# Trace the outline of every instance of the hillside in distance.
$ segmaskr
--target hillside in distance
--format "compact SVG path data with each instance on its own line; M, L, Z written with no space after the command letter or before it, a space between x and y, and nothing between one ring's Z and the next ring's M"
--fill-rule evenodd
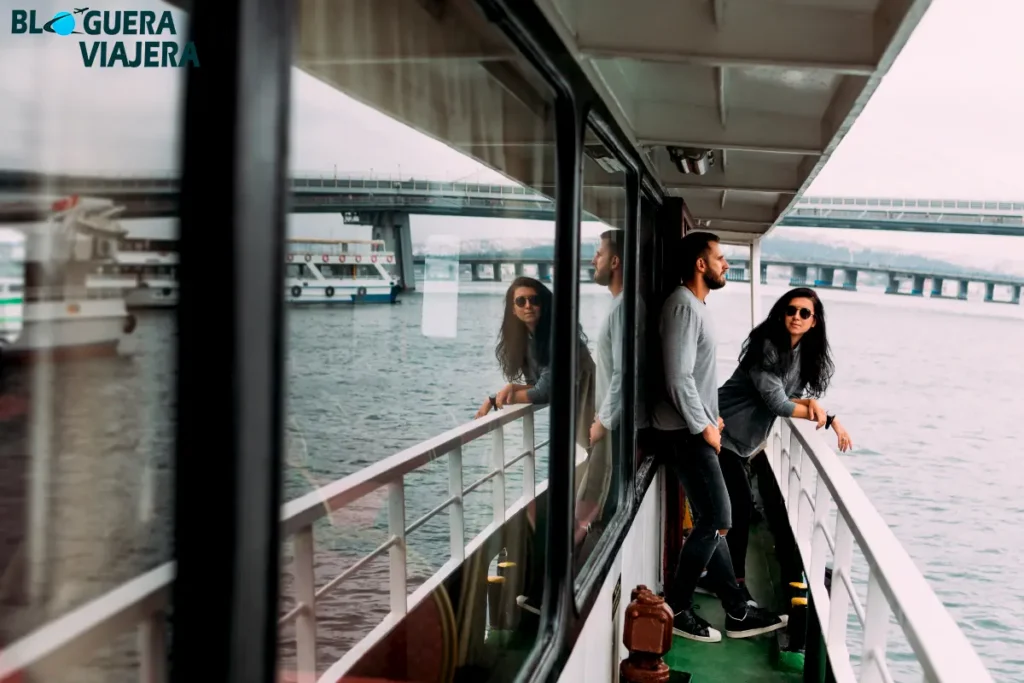
M863 248L771 236L762 240L762 258L801 261L820 260L827 263L841 263L853 266L885 266L918 270L931 270L945 274L979 275L983 274L1005 276L1010 273L957 264L946 260L908 253L867 248ZM459 258L536 258L541 261L553 259L554 249L552 241L495 239L462 240L459 251ZM597 240L587 240L580 245L581 260L589 260L593 257L599 244ZM425 255L427 248L423 245L414 245L414 251L417 256Z

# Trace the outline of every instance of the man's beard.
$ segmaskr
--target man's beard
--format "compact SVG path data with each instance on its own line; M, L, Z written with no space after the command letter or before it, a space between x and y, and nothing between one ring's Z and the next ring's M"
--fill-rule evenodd
M721 280L716 280L712 274L706 271L703 275L704 282L710 290L716 290L725 286L726 280L723 273Z

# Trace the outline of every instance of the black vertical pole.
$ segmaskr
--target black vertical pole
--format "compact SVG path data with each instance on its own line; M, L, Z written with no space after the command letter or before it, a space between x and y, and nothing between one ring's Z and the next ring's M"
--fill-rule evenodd
M291 54L291 4L283 0L224 0L215 3L197 2L190 15L191 33L201 65L187 72L180 216L180 302L178 308L174 547L177 565L172 607L172 682L272 683L275 674L283 388L283 249L285 232L287 143Z

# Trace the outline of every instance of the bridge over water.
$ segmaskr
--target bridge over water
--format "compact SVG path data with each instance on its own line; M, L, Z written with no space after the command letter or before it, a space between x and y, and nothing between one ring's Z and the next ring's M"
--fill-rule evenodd
M405 283L414 283L410 218L412 214L554 220L553 203L544 193L517 185L456 182L406 178L298 173L288 180L291 213L339 213L345 223L373 226L375 239L383 239L397 256L400 275ZM787 226L968 234L1024 236L1024 202L846 197L803 197L778 223ZM172 217L178 213L179 180L172 173L130 177L51 175L22 171L0 170L0 224L37 220L43 217L40 197L56 199L70 194L108 198L124 206L123 218ZM911 272L895 268L812 263L798 264L788 262L773 264L793 267L794 282L806 277L808 268L818 268L821 286L829 286L837 272L845 273L844 286L855 289L857 271L890 272L891 286L897 288L900 278L912 278L911 292L922 293L925 279L941 284L946 280L958 280L964 293L968 281L984 282L989 291L996 285L1015 286L1011 298L1018 301L1020 283L981 274L965 279L960 275ZM601 201L608 201L608 193L587 192L603 188L584 187L584 205L600 208ZM600 215L615 215L615 211L599 210ZM706 229L715 230L714 220L709 222ZM585 214L585 220L595 220L591 214ZM544 266L543 260L530 262Z
M348 221L374 225L373 214L384 212L430 215L452 215L553 220L553 204L546 194L514 184L490 184L364 175L330 175L298 172L288 180L293 213L342 213ZM838 197L804 197L793 205L778 225L797 227L813 227L1024 236L1024 202L903 198ZM31 195L56 195L77 194L109 198L125 206L124 217L174 216L177 212L178 178L170 173L141 176L105 176L48 175L25 171L0 170L0 218L6 222L33 219L38 212L27 203L16 201ZM713 220L707 228L715 229Z
M923 296L927 293L931 298L951 298L967 300L970 282L977 282L985 285L984 302L1020 304L1024 278L977 272L973 273L908 268L879 264L852 264L848 262L834 262L768 258L762 258L760 264L760 282L767 285L768 267L790 270L790 284L794 286L805 285L821 288L836 288L856 292L858 285L858 275L862 272L883 274L888 277L885 293ZM426 277L448 280L455 279L458 273L468 271L473 281L504 281L505 265L512 266L511 274L518 276L530 274L543 281L551 281L553 274L553 259L516 255L473 255L457 258L429 258L422 254L416 254L413 263L424 268ZM727 274L729 281L750 282L750 261L743 259L729 259L730 269ZM589 260L581 260L579 268L593 279L593 269ZM996 287L1006 288L1006 297L997 297ZM956 283L956 292L947 292L947 283Z

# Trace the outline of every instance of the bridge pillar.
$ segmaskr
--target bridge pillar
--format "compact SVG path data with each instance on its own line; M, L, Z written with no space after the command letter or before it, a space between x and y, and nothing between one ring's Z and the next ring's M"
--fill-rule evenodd
M549 282L552 280L553 266L552 264L544 263L539 263L537 266L538 277L537 279L543 282Z
M808 268L805 266L792 265L790 285L795 286L806 285Z
M392 211L374 213L370 215L374 238L384 240L386 248L394 252L396 256L396 274L401 280L402 288L406 291L411 291L415 289L415 282L410 217L408 213Z
M887 273L888 277L888 283L885 292L887 294L899 294L899 280L895 273L889 272L891 273Z
M499 282L502 280L502 264L499 262L495 262L491 264L492 268L492 277L494 281Z
M835 272L834 268L826 267L819 267L817 268L818 272L818 276L815 281L815 286L831 287L834 286L834 278Z
M858 270L854 269L843 269L844 276L843 289L854 291L857 289Z
M957 298L960 300L966 300L968 296L969 281L965 280L960 280L958 283L958 293Z
M514 269L515 277L522 277L524 274L524 264L520 263L514 264Z
M944 282L943 278L939 277L933 277L932 282L931 297L942 297L943 293L943 286Z
M760 284L767 284L767 276L768 266L766 263L762 263L760 267Z
M915 296L923 296L925 280L924 276L915 275L913 278L913 282L911 294Z
M475 282L484 280L480 273L480 269L484 266L480 264L470 264L471 272L471 279Z
M994 283L988 282L985 285L985 291L984 302L992 302L994 299Z
M1021 285L1013 285L1011 289L1011 303L1019 304L1021 299Z

